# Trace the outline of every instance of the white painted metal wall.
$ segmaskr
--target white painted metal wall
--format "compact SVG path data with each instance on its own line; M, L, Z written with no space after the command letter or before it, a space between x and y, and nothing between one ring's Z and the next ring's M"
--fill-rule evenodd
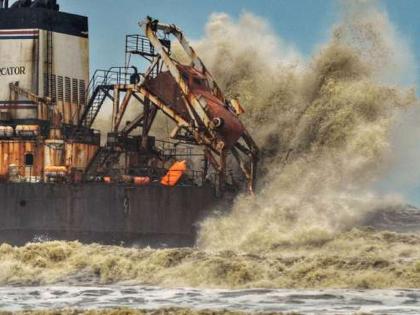
M11 119L37 118L37 105L24 98L20 97L17 101L10 102L9 84L18 81L19 86L43 97L48 92L56 102L58 110L63 115L63 122L68 123L75 122L80 111L80 106L84 106L86 89L89 79L89 45L88 38L53 32L52 37L52 60L51 87L47 89L47 56L48 34L47 30L30 29L26 30L0 30L0 112L3 112L2 116L9 115Z

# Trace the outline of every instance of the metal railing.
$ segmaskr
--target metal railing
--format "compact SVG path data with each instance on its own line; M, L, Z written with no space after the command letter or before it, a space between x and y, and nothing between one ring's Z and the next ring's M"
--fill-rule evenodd
M126 54L136 54L144 56L148 56L152 57L156 56L155 50L154 47L146 36L141 35L137 34L132 34L134 35L126 35L126 46L125 50Z
M88 99L79 120L79 124L89 128L91 127L106 98L109 94L107 93L116 85L132 83L140 75L134 67L112 67L107 70L96 70L88 85L86 93Z
M117 84L130 84L130 79L132 75L136 74L135 68L131 67L112 67L106 70L100 69L95 71L88 85L86 94L88 97L88 99L92 97L93 93L98 86L109 86Z
M155 146L158 151L165 157L170 158L175 158L180 159L191 158L195 156L201 156L204 158L204 154L193 153L194 147L190 145L187 145L181 142L165 140L155 140Z
M143 56L153 57L157 56L157 54L154 47L150 41L146 36L138 34L133 34L129 35L126 35L126 41L125 54L135 54ZM171 41L164 38L159 39L159 40L163 46L167 48L169 53L171 49Z

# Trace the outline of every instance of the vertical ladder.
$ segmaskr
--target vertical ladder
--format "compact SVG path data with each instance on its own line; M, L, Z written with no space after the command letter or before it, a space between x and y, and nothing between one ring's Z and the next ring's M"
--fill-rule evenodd
M52 84L53 64L53 35L51 31L47 31L47 53L45 66L46 68L46 83L45 81L46 87L46 96L51 97L52 97L52 92L54 89L52 88ZM55 100L52 101L55 102Z

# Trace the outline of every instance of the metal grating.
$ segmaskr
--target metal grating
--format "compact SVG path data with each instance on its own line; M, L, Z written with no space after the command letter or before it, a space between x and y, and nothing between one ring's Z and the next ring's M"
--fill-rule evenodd
M57 79L57 89L58 91L57 96L57 100L59 101L63 101L64 99L64 80L62 76L58 76Z
M56 75L51 75L51 93L50 97L51 97L53 103L55 103L57 98L57 85Z
M81 105L85 105L86 103L86 90L85 81L83 80L79 80L79 104Z
M71 101L71 79L67 77L65 77L65 102L70 103Z
M72 79L72 103L77 104L79 103L79 93L78 80L76 79Z

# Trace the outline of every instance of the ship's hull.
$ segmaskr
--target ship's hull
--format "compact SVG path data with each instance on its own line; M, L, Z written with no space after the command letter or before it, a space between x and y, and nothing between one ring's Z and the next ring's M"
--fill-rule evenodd
M180 186L169 188L158 185L142 186L94 184L19 184L5 183L0 185L0 243L7 243L15 245L20 245L36 240L78 240L85 243L119 244L147 246L192 246L195 240L197 223L216 202L214 191L211 187Z

